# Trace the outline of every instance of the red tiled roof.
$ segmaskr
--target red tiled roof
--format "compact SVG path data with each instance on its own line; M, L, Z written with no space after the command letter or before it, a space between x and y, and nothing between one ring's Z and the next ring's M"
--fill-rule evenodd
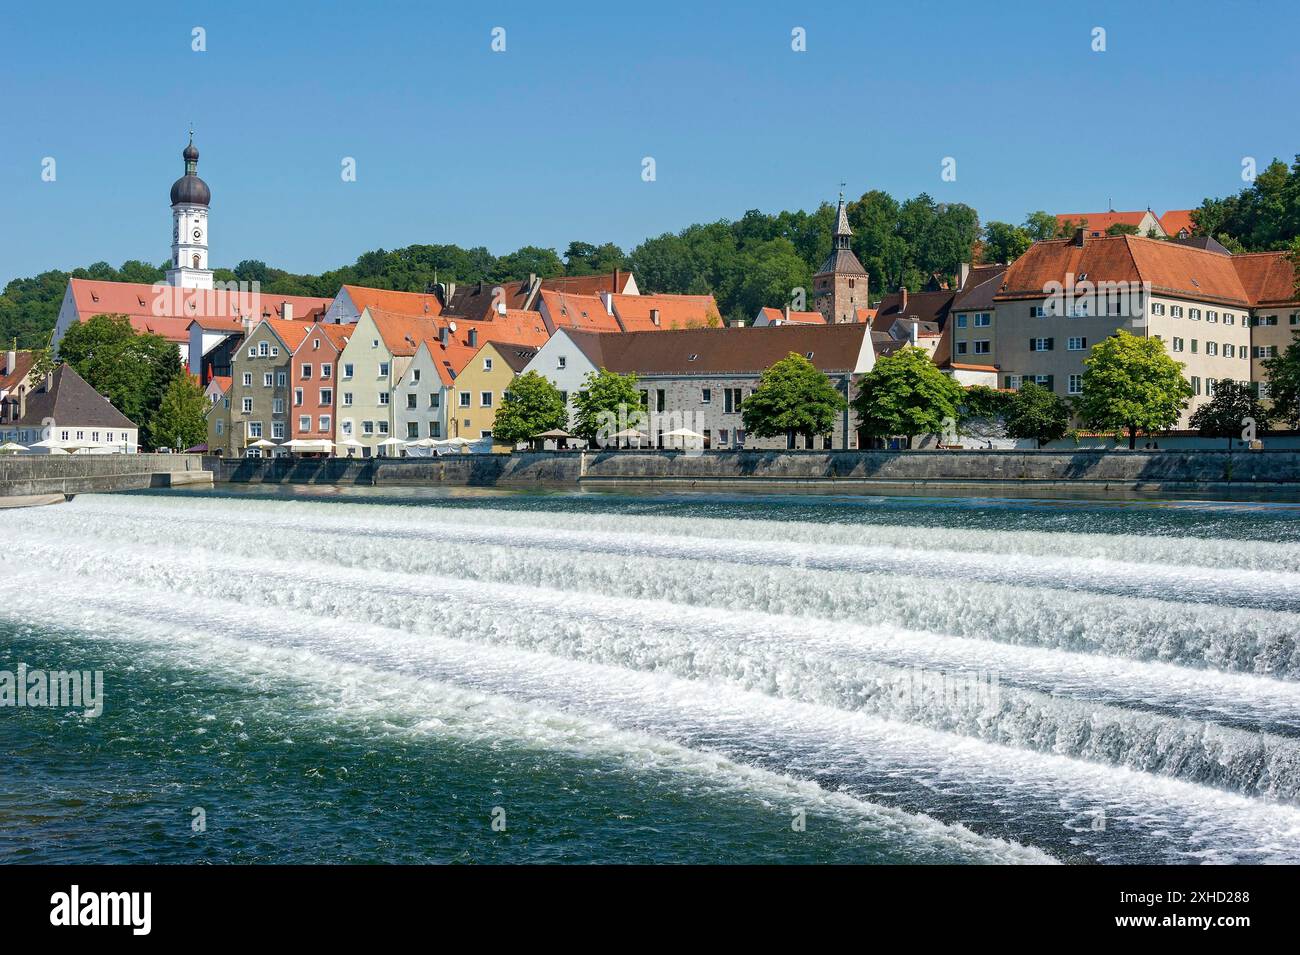
M787 322L793 324L826 324L825 318L820 312L812 311L791 311L787 318L784 309L765 307L759 311L771 322Z
M1192 219L1192 210L1169 210L1158 220L1168 236L1177 236L1180 231L1185 229L1189 236L1194 234L1195 228Z
M295 347L295 351L302 349L315 332L319 332L337 352L341 352L356 327L350 323L331 323L319 322L311 325L300 341L299 345Z
M368 309L383 342L393 356L413 356L418 349L420 342L436 335L438 325L433 317L424 317L401 313L391 313L376 309Z
M1296 289L1297 277L1296 268L1286 252L1265 252L1236 255L1232 257L1232 262L1252 304L1268 306L1300 303L1300 292Z
M721 316L717 304L712 295L663 295L611 295L613 310L622 329L629 332L692 327L707 327L711 319L715 326L721 324ZM658 324L654 321L652 313L658 311Z
M1110 227L1117 224L1136 226L1140 226L1147 211L1125 212L1119 212L1111 211L1103 213L1092 213L1058 214L1056 218L1058 229L1068 221L1072 222L1075 228L1083 227L1085 219L1088 232L1099 232L1104 234Z
M421 316L435 316L441 313L442 305L436 295L373 288L355 285L343 285L342 289L346 291L359 312L369 308L396 314L403 314Z
M592 331L608 331L615 332L621 330L617 319L609 313L601 299L594 296L575 295L542 289L538 295L548 316L557 328L564 327Z
M284 302L291 305L295 321L323 315L331 299L261 293L257 296L166 286L158 287L142 283L127 283L73 278L68 282L80 321L95 315L113 313L126 314L137 331L158 334L174 342L187 342L189 324L197 320L202 327L225 331L240 331L242 317L261 318L280 318Z
M0 393L8 392L16 389L30 371L35 362L36 353L30 350L16 351L13 368L8 367L8 350L0 350Z

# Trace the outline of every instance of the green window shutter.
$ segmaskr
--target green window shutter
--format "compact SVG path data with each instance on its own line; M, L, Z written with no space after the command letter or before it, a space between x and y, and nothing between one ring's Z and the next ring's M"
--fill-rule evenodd
M1046 376L1046 381L1045 388L1050 391L1054 391L1054 377L1055 376L1051 375Z

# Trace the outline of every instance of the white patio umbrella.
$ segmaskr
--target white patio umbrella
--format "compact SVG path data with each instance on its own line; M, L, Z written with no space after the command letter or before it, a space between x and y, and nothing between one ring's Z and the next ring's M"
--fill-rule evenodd
M435 448L440 443L435 439L427 437L425 438L409 441L405 443L407 448Z
M0 452L11 453L16 453L28 450L26 446L10 441L0 446Z
M681 441L681 446L684 450L689 440L693 444L704 441L704 436L687 428L680 428L660 435L664 438L679 438Z
M365 446L362 442L353 437L347 437L340 444L343 446L357 448Z
M278 447L277 443L264 438L262 438L247 445L247 447L264 449Z
M626 429L609 436L616 441L623 440L636 440L638 448L641 440L648 436L634 429Z

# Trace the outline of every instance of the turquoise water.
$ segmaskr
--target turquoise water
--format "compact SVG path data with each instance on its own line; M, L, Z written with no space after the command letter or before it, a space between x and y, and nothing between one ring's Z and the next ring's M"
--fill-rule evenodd
M223 492L81 496L66 505L5 513L6 573L0 583L0 668L102 669L107 702L97 719L70 709L0 708L0 862L1300 862L1300 507L1251 504L1124 504L853 498L666 496L257 488Z

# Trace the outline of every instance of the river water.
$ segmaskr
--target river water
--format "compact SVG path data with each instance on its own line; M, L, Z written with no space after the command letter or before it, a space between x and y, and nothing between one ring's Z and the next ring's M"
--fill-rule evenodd
M0 862L192 862L1300 862L1300 506L694 495L646 496L253 488L231 491L100 495L1 515L0 669L103 670L104 713L94 718L75 708L0 707Z

